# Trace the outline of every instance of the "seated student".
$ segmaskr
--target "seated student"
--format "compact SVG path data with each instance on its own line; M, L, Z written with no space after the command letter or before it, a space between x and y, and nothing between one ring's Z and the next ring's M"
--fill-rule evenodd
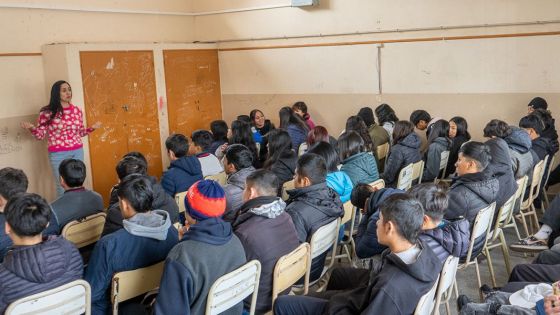
M23 171L9 167L0 169L0 263L2 262L8 250L12 246L12 242L8 234L6 234L4 227L6 221L4 211L7 202L17 194L26 192L28 185L28 181L27 177Z
M337 146L338 146L339 155L342 162L342 166L340 170L345 172L350 178L354 186L360 183L366 183L368 184L380 178L379 175L376 162L374 156L370 153L364 151L364 142L360 135L354 131L344 133L339 137Z
M427 129L429 123L432 119L430 115L427 111L423 110L416 110L411 113L409 121L414 125L414 131L418 136L421 142L421 146L420 148L421 152L425 152L428 146L426 134L424 131Z
M330 136L327 129L325 127L321 126L314 126L316 127L311 130L310 130L307 136L306 146L307 144L306 153L309 148L320 142L325 142L329 143L334 147L336 147L337 141L334 137Z
M420 298L431 289L441 270L442 264L432 250L422 242L418 240L423 221L423 212L422 205L414 198L406 194L396 194L387 198L380 210L381 214L377 227L377 233L380 243L389 248L382 255L383 264L378 272L371 272L369 283L363 283L369 278L366 271L349 267L344 269L345 276L331 277L325 293L321 294L314 294L320 297L298 296L282 296L277 299L274 308L274 314L280 315L293 314L301 315L308 314L379 314L390 315L413 314ZM335 290L339 292L328 292Z
M381 125L387 132L389 136L389 143L392 138L393 130L395 123L399 120L394 110L387 104L382 104L377 106L375 110L375 115L377 116L379 125Z
M164 260L168 253L178 240L178 232L172 224L169 215L166 211L152 208L154 193L151 181L147 176L132 174L123 179L119 185L118 192L120 210L124 219L122 223L124 228L103 237L97 242L91 255L84 277L91 285L92 303L92 314L108 314L110 302L108 298L112 276L118 272L132 270L149 266Z
M272 309L272 284L274 268L279 258L289 253L300 245L299 243L294 225L291 218L284 210L286 205L282 199L277 196L277 189L279 181L276 175L270 171L264 170L259 170L247 176L243 198L244 202L240 209L237 217L232 224L235 233L240 240L245 250L247 261L258 259L261 264L261 272L256 309L256 313L265 313ZM250 302L251 296L245 301ZM246 310L250 305L246 304Z
M351 179L345 172L338 170L339 158L338 154L333 146L327 142L318 142L308 150L308 153L313 153L323 157L326 163L327 171L326 183L328 187L334 190L339 195L341 203L349 202L353 187Z
M238 115L236 119L238 121L246 123L248 125L252 135L255 143L262 144L263 140L261 133L259 133L257 129L252 125L252 121L249 115ZM232 122L232 124L232 134L234 127Z
M543 128L543 124L541 120L537 116L532 114L524 117L520 120L519 124L520 128L522 128L526 131L530 138L532 143L531 151L532 151L535 164L544 159L547 155L554 154L552 146L549 139L540 136L542 132Z
M289 198L287 202L286 212L290 215L295 226L300 243L309 242L314 232L321 227L343 216L344 212L342 204L337 193L326 185L326 180L327 170L325 160L317 154L308 153L301 156L298 161L294 181L295 189L287 191ZM312 260L310 280L312 281L318 278L321 274L326 257L326 253Z
M299 150L299 146L306 141L307 135L309 131L309 128L305 121L298 115L289 107L282 107L279 112L280 128L288 132L292 141L292 147L295 151Z
M369 134L367 127L364 122L362 118L358 116L351 116L346 120L345 132L354 131L358 133L364 142L364 151L369 152L375 156L377 155L377 148L375 144Z
M450 127L449 136L452 142L450 150L449 158L446 170L446 177L450 175L455 173L455 164L458 158L458 153L461 146L466 142L471 141L471 136L468 130L468 126L467 122L464 118L459 116L455 116L449 120Z
M435 178L439 177L440 173L441 153L445 151L449 151L451 147L451 141L449 138L449 123L442 118L431 124L428 133L428 146L424 158L425 164L422 177L422 182L429 182L434 181Z
M251 121L252 127L258 132L262 139L260 144L259 161L265 161L267 156L268 150L267 146L269 137L267 136L270 131L276 129L274 125L270 120L265 118L263 112L258 109L253 109L250 113L249 117Z
M208 150L209 152L214 154L217 150L220 147L228 142L228 126L226 122L222 120L216 120L211 122L210 127L211 132L213 137L213 141L210 146Z
M223 172L223 168L220 162L217 157L213 154L214 152L210 151L210 146L212 142L212 135L209 131L205 130L197 130L192 133L191 137L194 145L189 145L189 155L193 155L197 157L200 163L203 177L217 174Z
M165 143L169 160L171 161L167 171L164 172L161 179L161 185L167 194L173 197L178 193L187 191L193 183L203 178L203 173L200 160L194 156L188 156L189 148L188 138L181 134L173 134L167 138Z
M140 158L132 156L126 156L116 165L116 170L119 180L119 184L113 187L111 194L111 200L107 212L106 222L102 233L102 237L123 228L123 218L118 197L118 191L121 183L129 175L134 174L147 176L147 164ZM153 191L153 201L151 207L153 209L160 209L165 211L169 214L171 222L174 223L178 221L179 213L177 204L173 198L165 192L161 185L156 181L154 177L148 177Z
M370 107L364 107L359 110L357 116L362 118L368 129L370 136L374 143L375 147L377 147L381 145L389 142L389 135L385 129L381 125L376 124L374 116L373 111Z
M59 166L60 182L65 191L63 195L54 201L51 205L52 210L54 215L51 219L51 224L56 234L60 234L65 225L69 222L83 218L96 213L104 211L104 206L102 196L95 192L82 187L86 177L86 166L81 160L73 159L67 159L62 161Z
M223 160L224 168L227 175L227 182L224 187L226 202L226 210L223 219L230 222L234 220L240 207L243 203L242 196L245 185L246 178L256 170L253 166L253 154L246 146L239 144L229 145Z
M155 306L155 314L204 314L206 307L207 298L210 288L218 278L236 269L246 262L243 246L237 236L233 233L231 225L221 219L225 209L224 191L217 182L210 180L201 180L193 185L189 190L185 198L185 204L188 215L188 225L182 229L183 234L178 244L174 246L167 256L158 294ZM243 310L243 304L240 303L222 314L241 314Z
M9 304L21 298L52 289L81 278L83 270L82 258L74 245L62 237L52 236L48 238L43 238L42 233L47 226L50 219L51 210L47 202L40 195L25 193L20 193L10 199L4 210L6 219L5 228L14 245L13 249L9 251L0 267L0 311L2 315Z
M467 219L472 226L475 218L479 211L497 200L499 192L499 180L491 176L485 171L491 159L489 147L480 142L471 141L463 145L460 150L456 168L458 176L453 179L448 194L449 202L444 218L448 220L455 220L461 218Z
M507 143L502 139L510 127L504 122L493 118L485 127L483 131L483 137L491 138L484 143L490 148L491 161L485 171L485 172L499 180L499 189L498 198L496 201L496 209L498 209L515 193L517 186L513 172L513 168L512 161Z
M292 141L287 131L280 129L275 129L269 132L268 151L268 156L264 163L263 168L271 171L279 178L279 185L283 185L284 183L293 179L295 172L296 165L298 157L296 152L292 148Z
M543 123L543 129L540 136L548 139L551 144L552 150L554 153L558 152L560 145L558 139L558 134L555 128L555 120L552 116L551 112L546 109L535 109L531 114L536 116L540 118Z
M414 126L409 121L398 121L394 126L392 145L386 161L384 171L381 176L384 180L387 187L396 187L400 171L405 167L412 163L415 163L423 159L420 150L421 142L417 133L414 132Z
M306 103L301 101L298 101L292 106L292 110L304 120L307 125L309 130L313 129L315 126L315 124L311 118L309 112L308 114L308 109Z
M515 179L519 179L525 176L529 176L531 179L534 163L531 151L532 144L530 136L524 130L510 125L509 130L504 138L508 146L510 155L512 159L512 165Z
M229 139L229 145L238 144L243 145L249 149L253 155L253 166L256 168L260 168L261 162L259 159L259 153L255 142L251 133L251 129L250 124L240 120L234 120L231 125L231 136ZM225 154L227 150L227 145L222 145L215 154L221 160Z

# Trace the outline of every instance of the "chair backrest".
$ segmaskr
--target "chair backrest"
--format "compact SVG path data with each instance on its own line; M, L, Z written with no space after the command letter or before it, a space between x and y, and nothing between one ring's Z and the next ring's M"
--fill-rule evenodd
M451 151L442 151L440 155L440 163L439 170L441 173L441 179L444 179L449 158L450 152ZM436 177L437 178L433 181L436 182L437 182L438 178Z
M425 294L421 297L419 301L415 310L414 315L430 315L435 305L435 298L436 292L438 285L439 279L439 275L438 278L434 283L431 289Z
M388 154L390 146L388 142L377 146L377 156L378 160L381 160L385 158Z
M541 160L534 166L532 175L532 179L530 183L528 183L529 186L528 195L525 201L522 206L522 209L527 209L531 205L538 195L543 173L544 173L545 160Z
M310 254L310 247L309 243L302 243L293 251L279 258L275 266L273 275L272 304L280 293L294 285L301 277L305 276L304 289L303 295L307 294L309 282L311 259Z
M42 292L26 297L17 300L9 305L5 313L7 315L17 315L32 314L53 315L62 314L75 315L84 314L88 315L91 314L91 289L89 283L83 280L77 280L50 290Z
M517 198L517 190L504 204L499 210L496 221L493 226L490 234L489 235L489 240L493 241L498 237L500 229L504 226L509 223L513 214L514 209Z
M118 304L122 302L138 296L159 287L160 282L164 267L164 261L163 261L150 266L129 271L118 272L112 276L111 299L113 306L113 314L118 314Z
M305 143L301 143L298 149L298 156L300 156L306 153L308 148L308 144L304 142Z
M338 238L338 234L340 223L340 218L336 219L338 220L333 220L332 222L321 227L316 231L312 235L310 243L311 253L311 259L313 259L327 251L332 248L336 248Z
M294 180L291 180L284 183L282 189L282 199L284 200L288 200L289 196L287 192L287 190L290 190L295 188L294 184Z
M348 201L343 204L344 210L344 215L341 220L341 224L344 224L350 221L355 215L355 208L350 201Z
M254 314L255 310L258 289L261 270L261 263L257 260L252 260L235 270L217 279L209 290L205 315L210 315L219 314L227 310L241 302L248 296L252 294L250 314Z
M183 191L185 192L182 192L175 194L175 201L179 209L179 213L187 212L186 211L186 209L184 201L187 193L187 191Z
M496 204L495 202L480 210L475 219L473 224L472 229L469 247L467 255L466 263L471 262L473 247L476 239L481 236L485 235L484 242L480 248L484 248L486 245L489 232L490 231Z
M524 199L526 188L528 181L528 176L526 175L521 178L516 180L518 187L516 193L516 203L517 205L518 203L520 206Z
M450 296L458 267L459 259L460 258L450 255L445 261L439 278L436 295L436 300L435 307L439 307L440 302L444 293L448 296Z
M100 212L81 219L69 222L64 227L61 233L63 237L74 244L77 248L81 248L97 242L102 234L106 219L106 213Z
M379 189L385 188L385 183L383 179L379 179L369 184L371 187Z
M413 164L411 163L403 168L399 173L397 185L397 188L405 191L409 189L412 185L413 177Z
M424 166L424 162L425 161L421 160L413 164L413 172L412 179L413 181L418 179L418 183L420 183L422 178Z
M227 181L227 175L224 170L222 172L212 175L205 176L204 178L208 180L213 180L217 182L221 185L226 185Z

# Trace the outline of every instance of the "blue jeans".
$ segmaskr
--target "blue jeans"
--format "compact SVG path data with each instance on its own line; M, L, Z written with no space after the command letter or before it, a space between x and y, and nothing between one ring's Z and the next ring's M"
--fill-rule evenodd
M77 159L83 161L84 155L83 148L79 148L79 149L68 151L53 152L49 152L49 158L56 187L57 195L59 198L64 192L64 190L60 183L59 166L63 160L72 158Z

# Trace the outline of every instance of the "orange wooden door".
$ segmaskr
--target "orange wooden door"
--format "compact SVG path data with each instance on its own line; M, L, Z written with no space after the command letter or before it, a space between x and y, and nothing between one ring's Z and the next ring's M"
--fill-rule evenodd
M89 135L89 147L93 179L93 188L104 197L105 202L108 202L110 189L118 180L115 170L115 166L125 153L132 151L139 151L146 156L149 166L149 174L160 177L162 172L161 146L160 141L153 55L151 51L109 51L105 52L81 52L80 57L84 91L85 110L88 123L99 121L103 123L103 128Z
M167 100L170 133L181 133L187 136L191 135L192 131L199 129L208 129L211 121L221 119L222 115L218 55L217 50L167 50L163 52L165 72Z

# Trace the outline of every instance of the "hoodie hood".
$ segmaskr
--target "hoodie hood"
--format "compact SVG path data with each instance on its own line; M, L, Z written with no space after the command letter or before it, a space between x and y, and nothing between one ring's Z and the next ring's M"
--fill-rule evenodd
M194 156L185 156L171 162L169 168L173 168L175 167L180 169L192 176L196 175L200 173L201 166L200 162L198 158Z
M438 137L433 140L433 143L436 143L442 146L443 146L448 150L450 146L450 140L448 138L444 137Z
M171 223L168 213L163 210L154 210L146 213L139 213L128 219L123 220L123 227L131 234L138 236L150 238L158 240L166 240Z
M232 225L234 229L239 225L243 223L249 219L254 216L260 216L266 218L273 219L279 216L283 213L286 206L285 202L280 198L276 196L262 196L247 201L242 205L239 211L238 215Z
M416 245L421 249L415 262L411 264L404 263L396 254L392 253L387 250L385 253L385 259L384 263L393 265L394 266L418 281L426 283L433 283L439 275L435 270L441 270L442 265L437 257L429 247L425 245L421 241Z
M401 190L393 188L382 188L372 193L369 199L368 212L367 214L370 215L378 211L379 208L382 203L390 196L394 194L401 193L406 193L402 190Z
M452 191L456 186L462 185L476 195L487 204L491 204L492 202L496 201L498 194L498 188L499 184L497 179L492 177L486 172L479 172L477 173L467 174L454 178L453 182L450 188Z
M6 269L23 279L37 284L50 282L64 275L69 267L69 264L72 260L72 249L73 245L61 237L57 236L52 236L41 243L31 246L14 246L10 254L4 260L3 265Z
M230 223L224 221L220 218L214 217L199 221L194 225L190 226L189 230L185 233L181 241L190 240L201 242L213 245L221 245L225 244L230 241L233 235L232 227Z
M510 149L523 154L529 152L532 146L531 140L527 132L517 127L511 126L512 131L510 135L504 138Z
M349 176L345 172L339 171L334 172L327 174L327 186L337 192L340 197L342 203L346 202L346 201L350 200L351 193L353 188L352 182Z
M551 144L550 140L547 138L541 136L532 141L532 145L536 148L533 149L543 152L546 152L546 154L550 154L551 150L552 152Z
M327 187L326 182L317 184L306 187L293 189L287 191L289 198L287 202L289 204L295 201L302 202L313 208L318 210L327 216L332 217L337 217L342 216L343 212L342 204L338 195L333 189Z
M421 141L420 138L416 132L412 132L399 142L398 144L411 148L415 149L419 149L421 145Z
M470 225L467 219L463 219L451 222L444 220L440 226L430 230L425 230L421 232L420 237L428 247L431 241L432 241L440 245L447 253L449 255L456 257L464 257L467 255L470 238Z
M238 187L241 189L245 189L245 183L246 179L249 175L255 171L255 167L251 166L250 167L244 168L228 176L227 183Z

